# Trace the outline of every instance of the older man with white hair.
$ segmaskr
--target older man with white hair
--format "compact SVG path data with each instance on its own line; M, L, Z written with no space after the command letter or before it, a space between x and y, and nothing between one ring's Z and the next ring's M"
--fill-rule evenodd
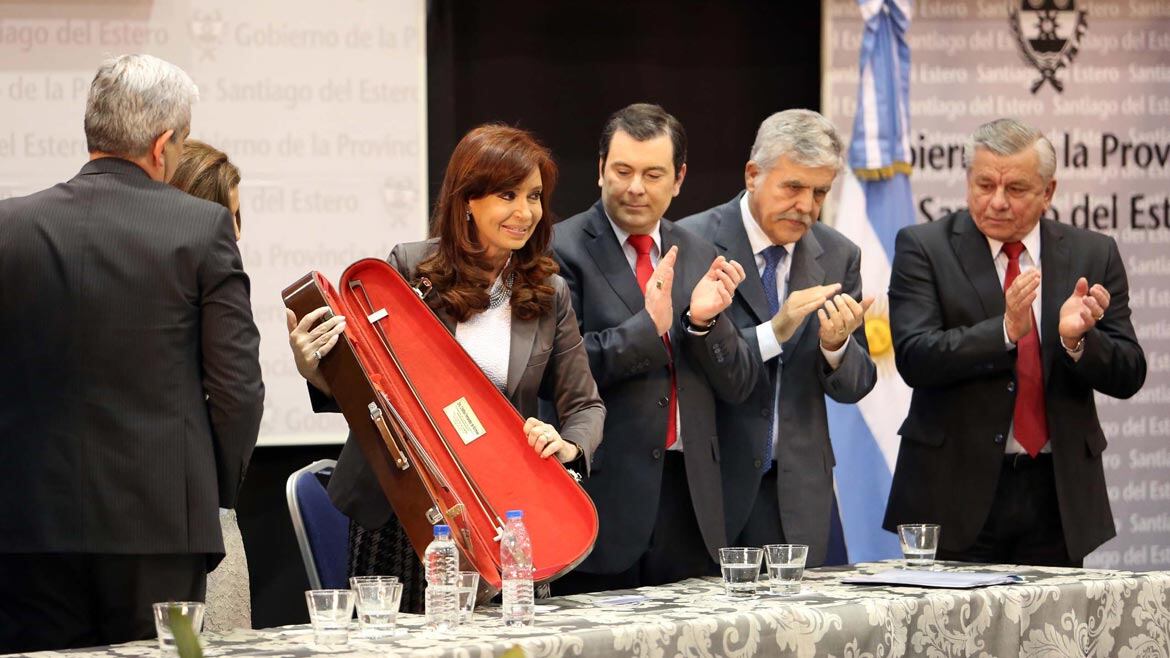
M807 544L809 566L847 561L837 520L836 554L829 554L830 530L837 518L832 473L835 462L828 431L825 395L841 403L854 403L866 395L876 383L876 368L869 356L864 330L864 313L870 302L861 300L860 249L841 234L818 221L822 205L842 165L842 143L831 123L817 112L795 109L774 114L761 123L745 169L745 190L728 202L679 222L714 243L726 258L753 264L739 287L728 313L753 351L765 362L749 399L737 405L719 401L717 417L727 534L732 545L753 546L776 543Z
M263 397L257 335L230 212L222 206L187 195L165 183L177 164L198 90L186 73L165 61L146 55L125 55L103 63L92 83L83 120L91 158L73 179L32 195L0 201L0 323L7 328L4 355L0 360L0 653L105 645L154 636L152 601L203 600L207 570L224 555L217 508L232 507L259 429Z
M911 409L899 432L902 439L884 524L888 531L903 523L941 523L939 558L967 561L1080 567L1085 555L1115 534L1101 459L1107 442L1097 419L1094 392L1127 399L1145 382L1146 362L1131 322L1125 268L1113 238L1042 218L1054 195L1056 158L1053 146L1040 131L1011 119L998 119L976 128L965 150L968 207L930 223L903 229L897 234L890 286L891 322L898 371L913 390Z

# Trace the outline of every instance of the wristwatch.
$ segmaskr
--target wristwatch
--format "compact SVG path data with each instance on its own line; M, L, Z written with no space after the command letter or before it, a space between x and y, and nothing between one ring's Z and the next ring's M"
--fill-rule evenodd
M681 315L681 319L685 327L687 327L693 331L698 332L706 332L711 330L716 324L718 319L718 314L705 324L701 324L697 323L692 320L689 305Z

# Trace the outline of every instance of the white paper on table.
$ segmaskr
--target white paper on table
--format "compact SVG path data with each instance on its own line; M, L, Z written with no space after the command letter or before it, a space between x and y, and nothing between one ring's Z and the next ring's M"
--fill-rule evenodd
M601 606L634 605L645 601L647 597L643 595L634 594L632 595L620 595L596 600L594 605Z
M840 581L847 584L886 585L957 589L966 589L993 585L1018 584L1024 581L1019 575L1010 573L984 573L949 571L937 571L902 569L889 569L875 574L852 576Z

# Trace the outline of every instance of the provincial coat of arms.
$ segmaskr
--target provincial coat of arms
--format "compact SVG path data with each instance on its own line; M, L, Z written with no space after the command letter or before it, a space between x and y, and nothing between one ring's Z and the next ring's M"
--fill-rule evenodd
M1032 85L1031 91L1034 95L1047 81L1058 93L1063 91L1063 84L1056 76L1057 70L1071 65L1079 50L1079 46L1087 28L1087 11L1076 9L1076 0L1020 0L1016 2L1009 1L1009 24L1017 40L1022 58L1041 73L1041 78Z
M225 24L219 11L211 12L204 12L196 10L193 14L189 24L190 31L193 42L200 50L200 61L215 61L215 48L222 44L225 28Z

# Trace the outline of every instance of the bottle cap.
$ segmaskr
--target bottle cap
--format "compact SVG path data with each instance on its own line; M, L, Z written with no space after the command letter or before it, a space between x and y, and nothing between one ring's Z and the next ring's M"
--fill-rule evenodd
M508 520L517 519L523 519L523 510L510 510L506 512L506 517Z
M450 535L450 530L449 525L439 524L434 526L433 533L435 537L444 537Z

